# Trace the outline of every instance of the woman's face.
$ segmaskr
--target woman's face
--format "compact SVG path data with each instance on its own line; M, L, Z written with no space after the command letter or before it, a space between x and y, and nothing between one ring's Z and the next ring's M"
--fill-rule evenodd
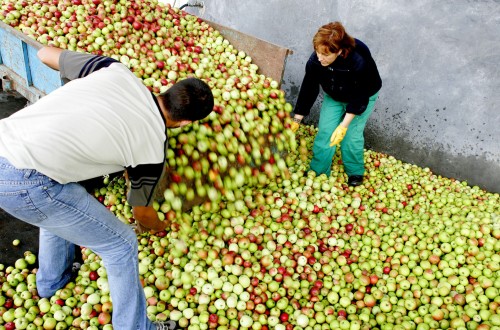
M341 53L341 50L335 53L330 52L328 48L324 46L321 46L316 49L316 53L319 60L322 66L327 66L333 63Z

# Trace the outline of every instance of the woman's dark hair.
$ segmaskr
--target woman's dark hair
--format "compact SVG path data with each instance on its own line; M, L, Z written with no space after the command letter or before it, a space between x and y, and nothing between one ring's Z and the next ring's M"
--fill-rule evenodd
M210 114L214 106L214 100L212 92L209 86L202 80L195 78L187 78L177 82L164 93L162 95L162 101L168 112L171 119L177 121L187 120L194 121L201 120Z
M332 22L327 24L320 27L313 38L313 46L316 51L320 47L325 47L332 53L336 53L340 50L342 50L342 56L345 57L353 50L355 46L355 42L354 38L349 35L345 30L344 26L339 22Z

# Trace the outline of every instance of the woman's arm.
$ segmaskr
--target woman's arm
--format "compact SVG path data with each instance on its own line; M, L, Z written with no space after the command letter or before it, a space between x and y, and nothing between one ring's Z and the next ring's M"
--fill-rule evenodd
M340 125L345 126L343 127L348 128L351 122L354 118L356 115L352 113L346 113L344 118Z
M299 92L294 110L294 118L301 119L309 114L311 109L319 94L320 88L319 82L317 79L318 74L315 69L312 59L313 54L306 64L305 73Z
M62 52L64 50L59 48L46 46L42 48L37 52L37 54L38 58L46 65L55 70L59 71L60 67L59 66L59 61L60 55Z

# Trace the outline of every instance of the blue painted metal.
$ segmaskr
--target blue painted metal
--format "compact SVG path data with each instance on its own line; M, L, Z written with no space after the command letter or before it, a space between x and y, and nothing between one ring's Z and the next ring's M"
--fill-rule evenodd
M28 47L27 51L27 55L29 64L30 71L32 76L32 83L34 87L47 94L60 87L64 84L63 83L60 77L59 72L50 68L44 64L38 59L37 54L38 49L32 47Z
M6 67L10 68L13 72L25 79L26 77L25 64L23 60L23 56L22 41L8 31L2 29L0 32L0 44L2 49L3 59L3 63Z
M32 80L31 69L29 65L28 54L28 45L24 42L22 42L21 45L22 45L23 57L24 65L26 72L26 81L28 86L33 86Z
M57 71L50 68L42 63L37 56L37 52L43 45L0 21L0 73L8 78L12 83L13 88L19 92L28 99L34 101L58 88L63 84Z

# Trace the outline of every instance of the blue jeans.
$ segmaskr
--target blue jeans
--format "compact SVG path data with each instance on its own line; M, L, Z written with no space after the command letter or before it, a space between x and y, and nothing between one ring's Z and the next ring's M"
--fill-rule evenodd
M39 270L37 274L37 288L41 297L50 297L70 280L75 245L87 247L100 256L106 269L110 288L110 293L113 304L113 325L115 329L151 330L157 328L146 316L146 301L138 270L138 244L136 235L132 228L119 220L80 185L75 183L60 184L35 170L27 169L17 169L4 158L0 157L0 207L13 216L40 228L39 263Z

